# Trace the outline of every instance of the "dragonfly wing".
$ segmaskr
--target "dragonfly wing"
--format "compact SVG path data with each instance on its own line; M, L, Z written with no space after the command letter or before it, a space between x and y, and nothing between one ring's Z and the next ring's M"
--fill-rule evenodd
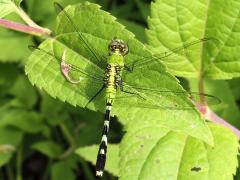
M102 75L103 77L104 72L103 70L90 61L81 56L77 53L68 48L59 42L53 39L50 39L43 42L40 47L34 47L34 51L30 57L26 67L26 71L29 75L30 78L33 83L37 84L45 89L51 94L69 102L75 105L76 104L81 105L83 108L93 96L102 88L103 84ZM65 63L72 68L68 71L68 75L71 79L76 80L80 81L76 84L69 82L68 78L64 75L64 71L61 67L62 59L65 50Z
M123 99L127 99L130 101L127 103L129 106L142 107L140 108L162 109L184 110L190 110L194 108L195 108L195 104L199 102L201 98L204 98L206 102L207 100L208 105L216 105L222 102L221 101L221 100L214 96L207 94L200 93L196 92L176 91L177 92L165 90L157 90L140 87L136 88L128 86L126 89L117 96L116 101L126 101Z
M134 96L129 99L136 99L136 101L128 102L131 104L136 103L136 105L141 104L147 104L147 106L159 107L173 108L177 109L182 107L183 108L195 107L194 106L191 98L194 98L194 102L200 100L202 96L207 100L212 101L209 103L218 104L219 100L213 96L205 94L193 93L189 94L182 88L175 77L166 72L165 68L160 64L152 64L148 65L148 68L139 68L131 73L123 73L123 91L119 97L124 96L128 98L130 96Z
M117 95L116 101L123 102L128 105L132 107L150 108L153 109L173 109L178 110L189 109L193 109L194 105L193 104L188 96L187 92L181 91L183 92L173 92L165 90L156 90L140 87L142 88L137 88L126 85L121 93Z
M73 43L80 44L76 47L81 46L77 50L81 49L81 52L84 52L84 50L89 58L90 55L90 59L98 65L99 67L104 68L106 67L106 61L107 55L106 57L105 53L100 52L99 49L95 48L91 42L89 42L84 33L80 31L77 25L78 24L74 22L74 17L71 16L59 3L55 2L54 4L56 9L61 12L59 16L59 21L62 22L66 22L68 28L64 28L60 27L57 28L57 32L58 34L62 33L61 34L67 33L68 34L68 41L64 41L63 37L56 37L60 40L62 39L64 43L68 43L71 42L72 45ZM69 40L70 38L72 40L70 41Z
M188 61L191 59L198 56L200 49L204 42L205 43L209 43L213 41L215 39L208 38L205 38L201 39L184 44L184 45L165 52L153 54L153 56L148 57L144 57L136 60L131 64L127 65L133 67L133 69L136 68L140 68L150 64L154 64L164 61L165 64L178 64L178 62L183 62L179 60L183 60Z

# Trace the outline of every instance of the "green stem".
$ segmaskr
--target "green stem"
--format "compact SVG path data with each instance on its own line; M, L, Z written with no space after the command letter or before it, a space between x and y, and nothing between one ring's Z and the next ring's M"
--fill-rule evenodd
M75 146L75 141L74 137L73 137L64 123L60 123L60 127L63 133L63 134L70 145L71 146Z
M75 151L76 143L74 138L70 132L69 131L65 124L61 123L60 122L60 127L63 133L63 134L68 142L70 146L59 158L61 159L65 159L66 158L70 155ZM79 158L80 163L83 169L86 179L92 180L96 179L95 178L91 172L91 170L89 168L87 163L81 158Z
M16 162L16 180L22 180L22 171L21 173L22 169L22 147L19 147L17 151Z
M14 175L12 170L10 166L10 164L9 162L6 166L6 170L7 176L9 180L14 180Z
M53 160L49 159L44 171L42 178L42 180L47 180L49 175L49 171L51 167L52 163L52 161Z
M204 95L200 95L203 94L204 94L204 79L202 71L202 68L200 71L198 85L200 96L200 103L204 105L207 105L207 103Z
M76 145L74 137L73 137L64 123L60 123L60 125L59 125L63 134L69 145L69 148L58 158L60 159L64 159L66 158L74 152Z

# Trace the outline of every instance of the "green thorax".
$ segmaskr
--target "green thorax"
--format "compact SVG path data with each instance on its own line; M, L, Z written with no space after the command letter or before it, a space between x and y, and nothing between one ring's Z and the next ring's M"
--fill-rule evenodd
M117 65L121 67L124 67L124 60L123 56L119 53L116 52L116 53L110 55L107 61L108 64L113 65Z

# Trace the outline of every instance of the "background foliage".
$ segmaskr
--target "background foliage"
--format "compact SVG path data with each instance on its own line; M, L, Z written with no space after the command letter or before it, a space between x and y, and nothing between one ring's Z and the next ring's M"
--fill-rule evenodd
M70 45L74 38L63 33L72 32L62 14L59 15L57 21L53 1L46 1L34 0L22 1L0 0L0 17L21 23L27 22L21 16L18 8L19 4L33 21L42 27L54 30L56 41L26 34L1 28L0 34L0 151L1 179L51 179L55 180L68 179L94 179L94 166L98 144L101 133L103 115L99 104L90 109L80 108L85 100L71 85L64 83L57 66L46 67L49 57L41 56L35 52L30 56L31 52L26 48L30 44L39 44L44 41L41 47L48 49L53 45L56 53L61 53L61 46L68 45L69 59L78 56L85 57L88 64L91 60L86 52L81 52L81 46L75 42ZM136 56L140 57L149 53L158 53L168 51L184 44L203 37L213 37L218 40L198 45L194 54L177 54L163 61L163 65L158 66L159 86L163 86L162 80L171 89L181 88L173 75L179 76L185 79L184 88L197 91L200 83L205 86L205 91L218 97L222 100L222 104L212 108L217 114L236 127L240 127L239 119L240 115L239 108L239 75L240 71L238 58L239 46L239 40L238 35L240 31L239 20L240 3L236 0L195 1L184 0L180 1L158 0L154 2L137 0L129 1L117 1L107 0L90 2L100 4L102 8L94 4L75 4L86 1L82 0L60 0L61 5L74 4L68 10L80 29L89 41L95 42L96 49L106 53L106 45L114 34L129 41L130 51L129 60ZM196 112L192 112L163 110L153 111L124 107L128 102L123 102L115 107L116 121L112 121L108 157L104 179L114 179L118 176L122 179L229 179L240 179L237 169L238 139L230 130L210 122L205 123L200 115ZM136 71L132 78L139 78L150 85L156 82L151 67L146 67L147 77L151 80L145 81L142 71ZM77 98L70 97L66 93L77 93ZM62 85L70 90L55 90ZM53 79L50 86L48 78ZM148 50L143 48L143 44L147 46ZM77 56L72 50L78 51ZM69 102L64 103L58 99Z

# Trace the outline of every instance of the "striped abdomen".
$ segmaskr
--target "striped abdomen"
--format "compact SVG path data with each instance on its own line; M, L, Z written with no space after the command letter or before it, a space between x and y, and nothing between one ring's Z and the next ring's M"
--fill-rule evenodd
M107 148L108 139L109 127L113 102L115 98L117 89L119 87L121 78L121 67L114 65L112 65L108 64L105 75L104 81L106 89L106 109L104 123L102 134L102 137L97 157L96 168L96 176L102 176L103 174L104 169L106 160Z

